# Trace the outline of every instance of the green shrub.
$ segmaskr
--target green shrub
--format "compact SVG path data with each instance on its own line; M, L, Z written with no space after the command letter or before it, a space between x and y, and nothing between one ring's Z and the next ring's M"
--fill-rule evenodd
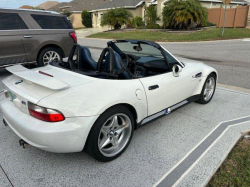
M68 19L71 15L73 13L67 10L64 10L62 14L66 16Z
M193 23L197 23L197 26L202 26L206 24L207 22L207 9L201 6L201 4L195 0L170 0L170 1L166 3L162 13L163 19L163 24L164 28L183 29L190 29L190 25Z
M83 25L87 28L91 28L92 26L92 20L91 15L87 10L83 10L81 14L82 22Z
M162 27L158 24L150 24L146 26L148 27L146 28L151 29L161 29Z
M205 27L216 26L216 24L210 22L206 22L203 26Z
M149 6L145 8L146 16L145 14L146 18L146 21L147 25L153 26L157 24L155 23L160 20L160 18L157 14L157 10L156 6L152 5Z
M145 22L144 22L142 17L136 16L132 21L132 26L135 28L141 28L145 27Z
M111 9L106 12L102 17L101 22L101 26L103 26L107 25L113 27L115 29L120 29L122 25L126 24L132 20L133 18L133 14L129 11L124 8L114 8L116 9Z

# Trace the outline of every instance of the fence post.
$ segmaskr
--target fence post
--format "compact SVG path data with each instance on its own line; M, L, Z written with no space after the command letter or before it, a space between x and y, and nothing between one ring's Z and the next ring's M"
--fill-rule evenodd
M237 17L238 11L238 5L235 9L234 20L233 27L236 28Z
M250 7L248 4L247 8L246 19L245 24L245 28L248 26L250 26L249 23L250 25L250 12L249 11Z

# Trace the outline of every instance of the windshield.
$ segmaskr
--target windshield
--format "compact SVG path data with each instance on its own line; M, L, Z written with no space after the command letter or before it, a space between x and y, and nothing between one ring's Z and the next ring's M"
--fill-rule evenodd
M138 44L134 44L127 42L119 42L114 44L124 53L132 54L138 56L149 56L163 58L163 56L160 50L150 45L144 44L142 43Z

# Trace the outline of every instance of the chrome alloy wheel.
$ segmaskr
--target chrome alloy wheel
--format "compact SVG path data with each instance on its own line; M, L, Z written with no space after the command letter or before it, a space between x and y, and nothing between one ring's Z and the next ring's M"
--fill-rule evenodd
M205 85L204 94L203 92L204 98L205 101L209 101L213 95L215 87L215 81L214 77L210 77L206 82Z
M107 157L111 157L116 155L124 149L129 141L130 138L132 133L132 124L130 119L127 115L119 113L112 116L104 123L99 134L98 143L99 150L103 155Z
M60 57L60 56L57 52L53 51L50 51L46 52L43 56L43 62L45 66L49 64L49 63L53 61L57 62L61 60Z

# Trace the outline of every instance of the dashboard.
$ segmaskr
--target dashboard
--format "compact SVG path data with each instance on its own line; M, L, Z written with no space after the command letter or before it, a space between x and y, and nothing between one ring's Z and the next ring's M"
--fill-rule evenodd
M134 55L128 54L127 54L129 59L128 70L133 73L135 79L136 78L140 78L155 75L163 73L168 71L169 69L165 59L154 56L145 56L139 57Z

